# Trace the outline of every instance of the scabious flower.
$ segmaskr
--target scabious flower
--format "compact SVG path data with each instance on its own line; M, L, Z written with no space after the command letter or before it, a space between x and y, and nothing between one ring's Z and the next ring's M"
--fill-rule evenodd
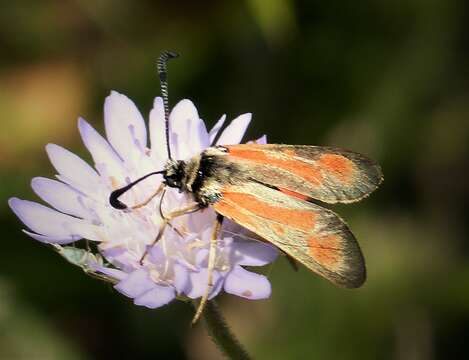
M27 200L12 198L8 202L13 211L30 230L22 231L42 243L51 244L68 260L91 274L112 282L118 291L134 300L134 304L155 308L168 303L176 297L196 299L202 296L207 287L207 268L209 243L216 215L210 208L176 218L167 226L161 239L155 244L155 238L163 221L159 209L166 213L181 208L194 201L189 196L174 189L168 189L164 197L156 196L146 205L130 211L117 210L109 205L109 196L111 192L150 172L163 169L167 157L163 100L157 96L149 118L149 144L147 144L147 129L142 116L132 101L122 94L114 92L105 100L104 111L106 139L102 136L83 119L79 119L78 126L82 139L94 162L94 168L76 155L58 145L48 144L45 149L58 174L56 180L39 177L32 179L32 188L39 197L55 209ZM271 285L265 276L247 270L242 266L262 266L273 261L278 253L270 245L250 239L238 225L225 221L217 246L216 264L214 272L214 286L209 298L216 296L222 289L226 292L249 299L262 299L270 296ZM182 100L174 108L169 116L171 149L173 159L185 160L212 145L225 121L224 115L208 133L192 101ZM162 182L162 176L155 176L137 185L121 197L122 201L131 206L149 199ZM251 114L244 114L233 120L218 137L217 144L236 144L240 142L251 119ZM97 245L94 252L66 245L86 238ZM265 143L265 136L257 141Z

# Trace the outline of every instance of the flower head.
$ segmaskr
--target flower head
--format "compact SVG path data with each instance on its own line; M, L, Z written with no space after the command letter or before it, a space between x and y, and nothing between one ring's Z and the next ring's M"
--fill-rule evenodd
M147 141L147 128L142 116L132 101L122 94L113 91L105 102L104 111L106 138L102 136L83 119L79 119L78 126L82 138L94 161L94 168L71 152L57 145L47 144L46 151L58 174L56 180L39 177L32 179L32 187L37 195L55 209L33 202L12 197L9 201L10 207L29 229L23 231L40 242L51 244L70 262L83 268L86 272L112 282L118 291L133 299L135 304L153 308L166 304L177 296L192 298L200 298L207 288L208 247L216 215L210 208L176 218L166 227L160 241L154 242L163 221L159 208L165 213L181 208L193 201L190 196L168 188L163 199L157 195L146 205L131 211L116 210L108 203L111 192L152 171L163 169L168 157L166 146L164 110L162 99L156 98L149 119L149 145ZM222 289L226 292L250 299L269 298L271 290L270 283L265 276L245 270L243 266L261 266L272 262L278 253L272 246L246 238L242 227L226 221L218 241L214 274L214 285L210 297L216 296ZM236 144L240 142L251 119L250 113L239 116L219 134L226 118L222 116L209 133L191 100L182 100L173 109L169 117L171 150L173 159L187 160L212 144L218 136L217 144ZM150 199L162 182L162 177L153 177L143 181L122 196L122 201L127 204L138 204ZM65 245L87 238L96 244L96 251L92 252ZM265 137L257 141L265 143Z

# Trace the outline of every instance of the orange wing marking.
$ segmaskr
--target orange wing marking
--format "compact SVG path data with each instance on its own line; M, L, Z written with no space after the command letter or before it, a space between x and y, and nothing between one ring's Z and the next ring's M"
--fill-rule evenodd
M281 225L277 224L273 224L272 227L272 228L277 235L282 236L285 234L285 230L284 229Z
M289 209L280 207L272 206L260 200L253 195L234 192L222 192L223 199L214 205L223 206L223 200L230 202L242 204L242 208L249 212L268 219L282 224L286 224L297 229L305 231L310 231L313 229L315 222L315 215L312 211L297 209ZM254 224L250 217L243 214L243 215L249 223Z
M309 237L308 240L309 253L315 260L323 266L331 269L335 267L339 264L341 259L340 249L340 239L337 235L331 234L332 235L319 236L321 237L313 236Z
M352 175L354 168L353 162L343 156L335 154L324 154L319 158L318 163L319 166L332 173L343 182L348 183L352 179Z
M283 188L278 188L278 190L287 195L297 198L301 200L308 201L311 199L310 197L296 192L294 191Z
M313 184L320 185L323 178L321 173L318 167L315 167L309 164L296 159L284 159L267 155L269 154L261 149L252 148L253 150L243 148L241 149L234 147L227 146L230 156L236 157L254 162L259 164L276 166L282 169L290 172Z
M258 226L255 221L252 220L252 217L240 211L237 211L234 206L227 202L223 199L213 204L213 208L217 211L224 214L243 226L252 228L254 230L258 229Z

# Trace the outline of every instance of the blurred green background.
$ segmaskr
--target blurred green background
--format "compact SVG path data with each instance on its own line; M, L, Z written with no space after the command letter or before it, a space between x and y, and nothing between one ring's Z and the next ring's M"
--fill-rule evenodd
M235 332L256 359L438 359L465 358L469 330L469 228L468 224L469 170L469 9L465 0L294 1L290 0L198 1L23 0L3 2L0 17L0 105L2 128L0 135L0 218L2 233L2 253L0 279L0 359L217 359L221 357L200 326L189 328L193 309L179 301L154 311L136 306L109 286L88 277L42 245L22 234L20 223L5 204L11 195L36 200L28 184L33 176L54 176L43 147L50 141L65 146L89 160L76 130L76 119L80 114L102 131L102 104L111 89L127 94L146 116L159 89L154 62L163 49L175 50L183 56L170 64L170 95L172 104L183 97L193 100L210 127L223 112L231 118L249 110L255 116L247 138L268 134L270 142L343 146L366 154L382 163L386 181L378 191L360 204L334 207L348 221L364 250L370 278L362 289L350 291L336 288L303 268L295 274L282 258L269 270L274 292L270 300L252 302L224 294L219 301Z

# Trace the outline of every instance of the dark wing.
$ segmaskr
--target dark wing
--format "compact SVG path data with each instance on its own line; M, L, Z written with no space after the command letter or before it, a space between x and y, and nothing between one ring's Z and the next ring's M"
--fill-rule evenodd
M383 177L380 167L371 160L360 154L342 149L329 147L285 145L268 144L264 145L250 144L223 146L228 150L227 157L228 161L235 162L251 179L267 185L272 186L289 195L304 199L315 199L328 203L348 203L357 201L368 195L377 188L382 181Z
M311 270L321 275L336 284L344 287L353 288L361 286L365 280L366 276L365 264L360 248L353 235L343 221L333 212L312 203L300 200L255 182L247 182L237 185L226 185L222 187L219 200L212 205L215 211L248 229L302 263Z

